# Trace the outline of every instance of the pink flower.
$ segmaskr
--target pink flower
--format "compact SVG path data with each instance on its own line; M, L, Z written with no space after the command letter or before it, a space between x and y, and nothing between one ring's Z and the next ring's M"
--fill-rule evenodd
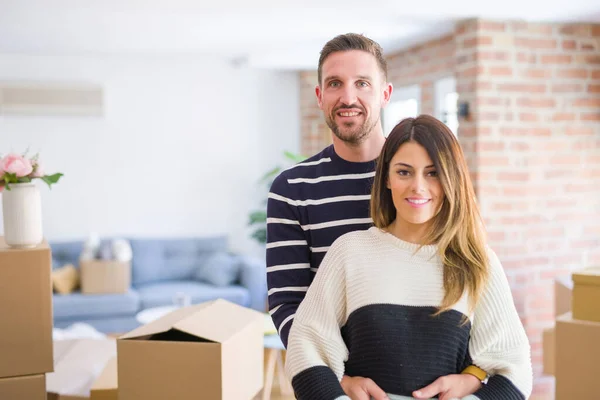
M30 161L19 155L15 154L9 154L3 158L0 163L0 167L5 173L9 173L16 174L17 177L23 177L28 175L32 172L33 168Z

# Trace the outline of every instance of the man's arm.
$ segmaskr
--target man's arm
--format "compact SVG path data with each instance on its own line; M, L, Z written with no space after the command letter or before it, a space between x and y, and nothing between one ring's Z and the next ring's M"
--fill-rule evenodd
M269 195L267 206L267 240L266 253L268 296L269 308L273 321L284 344L287 349L288 336L297 308L305 296L308 288L311 283L310 260L310 251L307 236L301 226L298 209L292 192L285 176L281 173L273 183Z

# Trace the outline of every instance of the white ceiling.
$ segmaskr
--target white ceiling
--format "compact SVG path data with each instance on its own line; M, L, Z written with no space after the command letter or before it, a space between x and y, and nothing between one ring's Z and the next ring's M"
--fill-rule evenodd
M424 0L411 2L396 0L295 0L236 0L0 0L0 53L55 54L169 54L175 56L207 54L220 56L256 67L290 69L313 69L316 65L319 51L325 42L339 33L354 32L363 33L378 41L388 53L452 31L455 21L465 18L480 17L492 19L511 19L537 21L577 21L600 22L600 2L596 0L549 0L545 1L507 0L492 2L477 0Z

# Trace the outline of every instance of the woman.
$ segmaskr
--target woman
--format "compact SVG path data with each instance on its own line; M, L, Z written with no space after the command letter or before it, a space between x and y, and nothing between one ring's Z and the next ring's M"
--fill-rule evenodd
M532 373L529 342L514 305L509 286L498 257L485 243L483 228L467 166L458 141L445 125L429 115L402 120L390 133L379 158L371 198L371 213L375 227L341 236L329 249L307 294L296 314L289 338L286 367L299 400L347 399L339 383L343 375L369 377L392 398L416 397L429 398L420 389L444 376L458 374L467 366L473 364L489 373L488 379L467 399L527 399L532 390ZM440 400L469 396L473 390L462 393L460 387L440 392Z

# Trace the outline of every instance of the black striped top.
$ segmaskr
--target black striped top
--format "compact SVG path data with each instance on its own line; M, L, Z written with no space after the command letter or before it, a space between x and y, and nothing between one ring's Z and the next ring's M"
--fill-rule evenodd
M267 251L266 255L269 308L274 322L286 347L289 332L296 310L303 299L327 250L336 239L347 232L366 229L373 225L369 215L370 193L375 173L375 160L368 162L349 162L337 156L332 145L312 157L283 172L274 180L269 195L267 207Z

